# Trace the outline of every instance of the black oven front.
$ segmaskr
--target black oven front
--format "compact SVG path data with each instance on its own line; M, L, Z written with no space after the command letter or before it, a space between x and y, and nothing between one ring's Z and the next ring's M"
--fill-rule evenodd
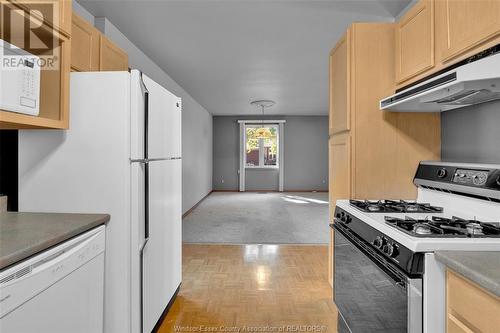
M332 225L335 234L334 253L334 301L339 311L338 320L338 333L422 333L422 276L410 276L381 254L368 243L351 230L342 221L338 220Z

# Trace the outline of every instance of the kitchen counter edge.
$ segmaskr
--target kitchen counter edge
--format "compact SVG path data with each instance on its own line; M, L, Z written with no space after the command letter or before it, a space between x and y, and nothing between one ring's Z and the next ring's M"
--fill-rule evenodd
M17 249L15 245L1 251L0 256L0 270L3 270L30 257L37 254L97 227L108 223L110 219L110 214L84 214L62 213L42 213L8 212L2 212L0 215L0 232L5 232L7 228L11 232L15 223L19 223L20 230L31 235L24 236L31 240L23 240L22 232L17 232L10 241L20 244ZM61 227L49 236L42 232L40 232L43 227L36 228L38 223L46 223L51 220L55 220L60 223L68 220L68 227ZM36 227L31 231L25 231L30 225ZM35 240L37 231L41 236Z
M435 258L452 270L470 280L496 296L500 298L500 252L490 251L492 252L484 252L480 251L476 252L458 251L435 251Z

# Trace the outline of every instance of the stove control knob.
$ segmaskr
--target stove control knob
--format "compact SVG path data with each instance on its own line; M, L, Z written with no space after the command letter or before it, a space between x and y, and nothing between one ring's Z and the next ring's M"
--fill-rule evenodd
M399 250L397 245L395 244L388 244L387 247L387 251L383 251L390 255L388 256L393 258L395 257L399 254Z
M442 168L438 170L437 175L438 178L444 178L447 174L447 170L444 168Z
M378 235L374 241L373 240L373 245L378 248L380 249L382 248L384 244L384 240L379 236Z
M500 186L500 177L499 175L496 179L496 184Z
M347 215L346 215L345 219L345 223L347 224L351 222L352 222L352 220L351 216Z

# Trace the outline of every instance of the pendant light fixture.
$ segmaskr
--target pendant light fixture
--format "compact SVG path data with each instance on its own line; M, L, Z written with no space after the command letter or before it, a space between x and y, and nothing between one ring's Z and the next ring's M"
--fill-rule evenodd
M260 127L256 129L254 137L258 139L265 139L270 138L272 137L272 133L270 132L269 128L264 126L264 116L265 108L273 107L271 106L275 105L275 101L270 100L257 100L251 102L251 105L254 105L261 108L262 114L261 127Z

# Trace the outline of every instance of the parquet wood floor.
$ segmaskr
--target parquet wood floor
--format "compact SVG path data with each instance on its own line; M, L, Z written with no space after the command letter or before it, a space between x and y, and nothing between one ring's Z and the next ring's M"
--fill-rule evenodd
M183 247L183 282L177 298L159 329L161 333L176 332L337 332L337 311L332 299L332 293L328 281L327 246L309 245L208 245L186 244Z

